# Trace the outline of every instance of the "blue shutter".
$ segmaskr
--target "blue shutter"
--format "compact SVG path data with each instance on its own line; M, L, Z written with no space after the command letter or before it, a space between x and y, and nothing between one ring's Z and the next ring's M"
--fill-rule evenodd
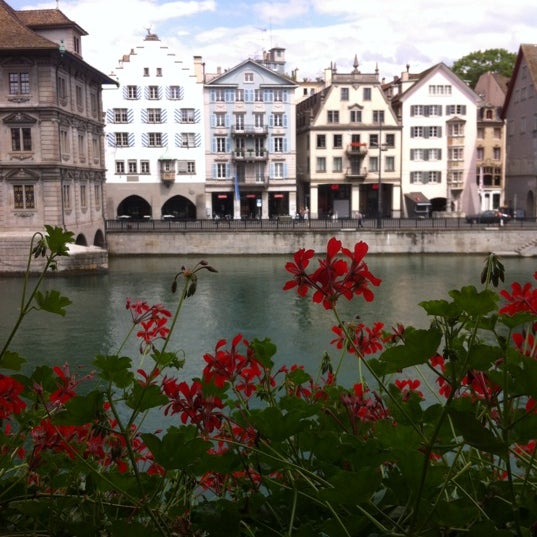
M199 147L201 146L201 142L202 138L200 133L196 133L194 138L195 142L195 147Z
M182 121L182 117L181 110L179 109L174 109L174 119L175 123L181 123Z
M198 109L196 109L194 113L194 121L195 123L199 123L201 118L201 111Z
M142 146L144 147L148 147L149 145L149 137L147 133L142 133Z
M229 163L226 163L226 178L230 178L231 176L231 167Z
M113 109L108 109L106 112L106 122L109 123L115 123L115 114Z
M213 179L217 179L217 164L215 163L213 163L212 170L212 177Z
M108 146L111 147L116 147L116 138L114 133L109 133L106 135Z
M274 126L274 114L272 113L271 112L269 122L269 126L272 127Z
M127 112L127 117L128 123L132 123L134 120L134 110L132 109L128 109Z
M286 89L284 89L282 93L283 93L283 98L282 96L283 102L288 102L288 90Z
M211 125L210 123L211 128L215 128L216 126L216 114L212 113L214 114L211 114Z
M167 121L167 110L165 109L161 109L161 123L166 123Z
M286 153L288 150L288 143L287 137L284 137L283 140L283 146L282 148L284 153Z
M143 108L141 112L141 116L142 122L147 123L148 123L148 114L147 109Z
M283 171L284 179L287 179L288 177L288 166L287 162L284 162Z
M283 125L286 129L288 126L288 119L287 114L284 114L283 117Z
M225 127L228 128L229 128L230 124L230 121L229 114L226 113L225 116Z
M182 145L182 137L180 133L176 133L175 136L175 146L177 147L181 147Z
M161 136L161 145L165 147L168 145L168 134L166 133L162 133Z

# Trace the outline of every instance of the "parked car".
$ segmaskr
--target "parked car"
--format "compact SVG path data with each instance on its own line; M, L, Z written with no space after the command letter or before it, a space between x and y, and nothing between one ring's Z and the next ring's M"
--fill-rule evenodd
M487 210L475 215L470 215L466 216L466 221L470 223L475 223L498 224L507 223L511 219L510 215L502 212L498 210Z

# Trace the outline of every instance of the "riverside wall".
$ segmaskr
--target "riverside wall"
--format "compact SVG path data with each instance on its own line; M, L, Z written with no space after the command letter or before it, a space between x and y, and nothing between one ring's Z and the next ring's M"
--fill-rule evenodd
M522 256L537 256L537 229L511 229L492 227L473 230L468 229L438 230L377 230L371 231L359 229L292 231L263 231L247 230L188 232L111 232L107 232L107 245L110 256L135 255L220 255L251 254L255 255L290 254L301 248L311 248L318 252L324 251L329 238L336 235L348 248L360 240L368 242L370 254L433 254L437 253L450 254L485 254L493 252L499 255Z

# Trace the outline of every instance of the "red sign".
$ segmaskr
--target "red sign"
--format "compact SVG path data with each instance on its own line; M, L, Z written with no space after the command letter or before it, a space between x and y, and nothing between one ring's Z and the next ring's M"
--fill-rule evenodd
M227 197L227 194L221 194L217 196L219 200L220 199L227 199L228 195Z

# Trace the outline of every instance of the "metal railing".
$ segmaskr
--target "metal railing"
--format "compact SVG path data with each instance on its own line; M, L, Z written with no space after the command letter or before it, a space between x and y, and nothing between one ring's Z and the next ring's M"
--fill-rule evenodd
M459 229L463 230L488 229L537 229L537 218L529 218L522 220L513 220L503 225L496 224L470 223L463 217L428 218L365 218L361 220L354 218L302 219L283 216L269 219L202 219L198 220L190 219L145 219L141 220L129 219L106 220L106 232L174 232L189 231L193 232L216 231L262 231L287 231L356 230L372 231L399 230L448 230Z

